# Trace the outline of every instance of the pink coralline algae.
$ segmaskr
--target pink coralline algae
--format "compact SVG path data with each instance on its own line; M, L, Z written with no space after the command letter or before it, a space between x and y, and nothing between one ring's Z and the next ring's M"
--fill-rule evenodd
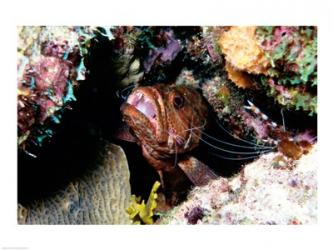
M240 173L229 179L221 178L213 181L206 186L193 189L189 195L187 200L161 217L159 224L205 224L253 224L278 225L313 224L317 222L317 182L316 175L318 159L318 150L316 145L314 147L308 155L304 155L300 160L294 161L286 158L279 153L270 153L262 156L254 162L246 165ZM191 214L195 215L199 214L202 216L193 216L195 220L189 220ZM205 213L198 213L199 210Z
M20 148L24 149L27 142L32 142L36 144L41 144L44 138L52 135L52 130L48 127L47 123L52 122L59 123L63 111L68 108L71 101L75 101L74 90L75 86L78 85L78 80L84 79L84 74L85 68L83 63L84 47L84 42L92 37L89 30L84 28L64 27L18 27L19 40L18 51L18 131L19 139L18 141Z
M317 112L317 91L316 87L317 83L317 27L306 27L298 26L292 27L278 26L276 27L257 27L256 32L256 38L261 47L265 52L266 57L270 60L271 66L266 75L261 77L261 82L267 90L268 95L274 97L279 104L298 110L301 109L307 112L311 115Z

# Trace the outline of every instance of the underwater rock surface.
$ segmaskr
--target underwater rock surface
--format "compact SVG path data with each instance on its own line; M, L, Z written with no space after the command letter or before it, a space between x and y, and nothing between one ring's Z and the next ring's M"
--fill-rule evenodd
M53 133L51 125L60 123L62 115L66 109L71 109L70 103L77 100L74 94L74 89L78 87L80 80L84 80L86 69L82 58L88 53L89 42L93 35L92 29L85 27L57 26L19 26L18 31L17 66L18 70L17 82L18 86L18 144L19 148L25 150L27 145L31 143L38 145L42 145L44 139L51 137Z
M317 222L317 186L318 148L316 144L308 155L303 155L297 162L283 157L280 153L271 153L264 155L254 162L245 166L241 173L230 179L222 178L213 181L209 184L203 187L198 187L192 190L188 197L188 200L164 215L163 215L158 224L265 224L269 225L276 224L312 224Z
M32 204L26 207L19 205L18 210L18 223L21 224L130 224L129 215L125 212L129 205L131 191L129 179L130 175L126 157L121 147L109 143L105 148L104 152L101 151L100 160L95 169L91 171L81 178L70 183L65 189L60 191L52 197L46 200L36 201Z

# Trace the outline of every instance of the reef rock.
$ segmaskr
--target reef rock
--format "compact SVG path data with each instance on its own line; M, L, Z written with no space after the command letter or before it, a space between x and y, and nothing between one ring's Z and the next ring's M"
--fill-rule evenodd
M215 33L220 34L216 40L227 62L225 66L229 79L241 88L252 88L254 80L260 88L265 91L268 97L273 97L278 104L293 110L302 110L310 115L317 114L317 28L313 26L236 26L228 28L216 28Z
M279 153L271 153L264 155L257 160L245 166L241 173L230 179L222 178L215 180L203 187L197 187L188 195L188 200L161 217L159 224L269 224L312 224L317 222L317 178L316 173L318 160L317 145L315 145L309 154L305 155L298 161L293 161L284 157Z
M70 183L65 189L60 191L54 196L46 200L36 201L32 204L25 207L19 204L18 211L18 223L21 224L131 224L126 210L129 206L131 192L129 179L130 175L126 157L121 147L109 143L105 148L104 152L101 151L100 160L96 167L83 177Z
M79 81L85 79L85 75L86 69L84 63L84 56L88 53L88 49L90 41L93 37L93 28L83 27L59 26L19 26L18 31L17 66L18 70L17 82L18 86L18 144L19 148L25 150L27 145L31 143L41 145L44 139L50 137L53 133L50 124L55 123L60 123L62 115L66 109L70 109L70 103L76 100L74 93L75 88L79 85Z

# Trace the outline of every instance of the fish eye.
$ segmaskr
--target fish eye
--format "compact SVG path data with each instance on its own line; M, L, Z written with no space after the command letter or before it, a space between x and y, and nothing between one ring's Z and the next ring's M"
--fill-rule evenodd
M178 95L176 95L173 100L173 103L176 108L178 108L178 109L183 107L184 105L184 98L182 96Z

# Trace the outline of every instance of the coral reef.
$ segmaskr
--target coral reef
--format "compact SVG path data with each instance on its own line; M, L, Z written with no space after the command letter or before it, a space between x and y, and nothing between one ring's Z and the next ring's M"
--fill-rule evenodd
M221 76L217 76L205 82L202 87L203 94L216 113L220 121L219 122L223 129L230 131L235 137L246 138L252 141L262 143L270 139L270 130L269 125L262 120L257 115L247 111L246 107L244 104L246 99L245 90L240 89L231 82L225 74Z
M269 60L265 57L265 53L263 49L258 44L255 36L256 34L256 26L235 26L224 32L223 31L219 39L219 43L222 51L225 56L227 61L231 63L232 66L240 70L248 71L248 73L261 74L265 74L269 65Z
M234 68L230 63L226 62L225 68L228 74L228 78L240 88L246 89L248 88L252 88L254 84L250 76L246 72L240 71Z
M231 80L238 86L244 87L244 81L248 83L248 75L240 81L239 77L235 77L233 72L230 72L233 66L237 70L252 74L254 78L269 97L273 97L277 103L289 109L297 110L301 109L310 114L316 113L317 101L316 93L317 77L317 31L316 27L291 26L286 27L282 26L270 26L266 27L244 26L240 27L236 26L228 29L216 29L215 32L220 33L218 42L227 62L226 69L229 74Z
M45 138L52 136L53 132L50 123L60 123L61 116L66 109L70 109L70 103L76 100L73 89L77 87L79 81L85 79L85 66L82 58L88 53L89 42L93 35L92 30L86 27L28 26L18 27L18 60L17 62L18 72L18 143L20 149L25 149L26 145L30 143L41 145Z
M264 224L268 225L277 224L314 224L317 220L317 181L318 153L318 147L316 144L308 155L303 155L300 160L295 161L285 157L279 153L270 153L262 156L257 160L245 166L241 173L229 179L223 178L214 181L203 187L198 187L192 190L188 197L188 200L163 215L158 223L163 224Z
M281 78L281 84L290 84L294 85L301 84L306 84L317 85L317 73L316 69L317 65L317 31L316 27L308 27L278 26L274 27L270 26L268 27L257 27L255 31L256 33L256 39L265 53L266 58L269 59L271 67L267 73L268 75Z
M48 199L36 201L30 205L25 207L19 204L18 211L18 223L21 224L130 224L131 222L125 212L130 203L130 197L131 191L129 179L130 175L126 157L121 147L109 143L105 147L104 151L100 153L100 158L94 169L81 178L73 181L63 190L59 190L54 196Z
M149 50L149 52L148 56L144 62L144 68L146 72L150 71L151 68L158 58L161 62L169 62L175 59L177 55L182 49L180 42L174 38L174 36L173 31L166 31L158 35L160 36L165 36L161 39L165 40L165 45L162 47L155 48L157 47L152 46L153 48Z
M108 73L111 69L112 76L107 73L105 75L107 79L110 78L110 85L116 85L120 87L125 87L131 84L138 82L142 78L143 74L142 67L142 63L136 51L137 49L139 37L142 32L138 27L127 27L122 26L118 27L109 27L99 28L110 33L111 39L109 36L107 39L98 35L96 36L96 40L97 46L103 41L108 44L109 51L108 52L109 54L106 63L104 71ZM105 54L105 51L101 52Z
M168 88L190 88L202 98L202 103L208 108L204 115L197 110L198 98L192 98L189 103L199 117L197 123L189 118L182 119L188 123L185 129L180 126L178 130L168 128L165 132L179 144L183 141L191 142L196 135L195 131L203 131L196 138L196 145L181 153L170 139L165 142L174 154L166 155L168 151L163 151L155 169L164 166L173 167L185 157L196 157L222 177L191 191L186 202L166 213L170 207L184 200L190 188L185 167L164 183L174 185L176 191L163 189L163 194L158 193L159 183L154 184L149 195L151 186L157 177L152 175L150 184L146 185L146 175L136 183L131 179L132 186L145 185L141 190L130 197L129 175L125 157L120 148L108 145L96 169L83 177L73 181L64 189L52 197L26 206L19 206L19 224L153 224L161 214L160 224L307 224L316 222L317 98L317 28L310 26L243 26L221 27L106 26L102 27L18 27L18 148L25 157L38 161L38 156L31 153L35 148L41 155L50 150L55 156L57 147L49 147L59 136L46 145L46 140L68 126L76 127L82 124L82 130L78 130L75 140L68 148L73 149L81 138L81 133L86 133L93 139L119 140L114 131L127 131L128 137L137 142L141 135L134 137L135 129L121 128L126 117L121 114L120 107L126 100L147 107L156 101L156 94L150 99L137 95L140 100L130 97L135 87L152 89L165 86L164 97L171 93ZM160 120L163 125L166 121L180 125L179 112L184 104L181 98L165 99L165 107L178 106L177 112L168 109L175 119L168 115ZM200 154L207 152L208 146L208 153L219 157L218 162ZM155 115L148 107L137 115ZM151 150L142 151L146 160L155 153ZM140 129L146 132L152 120L148 119ZM73 129L62 134L73 138ZM132 111L127 116L138 124ZM176 201L171 205L166 202L170 197ZM139 175L141 170L132 168L133 173ZM243 167L245 163L258 158L258 160ZM142 149L147 149L147 143L141 142ZM156 144L161 150L161 140L157 140ZM164 205L159 200L164 195ZM231 179L225 178L235 174Z

